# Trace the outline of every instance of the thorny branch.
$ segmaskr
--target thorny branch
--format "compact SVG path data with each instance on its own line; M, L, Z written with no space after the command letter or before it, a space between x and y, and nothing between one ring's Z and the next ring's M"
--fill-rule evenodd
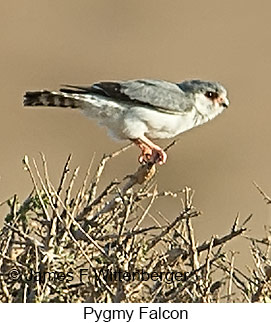
M194 223L201 212L194 207L193 200L194 192L188 187L180 188L177 192L159 191L159 186L154 180L156 165L148 163L139 166L137 170L119 180L114 178L102 187L100 183L106 167L110 167L109 162L130 147L129 145L110 155L104 155L94 170L95 160L93 156L82 183L78 189L78 178L79 168L72 169L72 159L70 154L64 165L59 183L55 188L50 179L45 155L41 154L41 166L25 157L23 163L33 185L33 191L21 205L16 195L0 205L8 205L10 209L0 233L0 302L197 302L268 301L270 292L271 265L269 261L271 230L267 230L267 237L259 239L244 237L250 241L255 267L250 274L246 274L235 265L236 254L225 250L228 243L245 232L251 215L239 226L237 217L229 231L222 236L212 236L204 242L197 241L194 229ZM167 215L155 210L157 200L162 198L169 201L173 198L183 199L179 209ZM270 198L255 184L267 203L271 203ZM165 150L169 150L176 142L172 142ZM15 269L19 277L11 276ZM260 245L266 247L266 251L261 249Z

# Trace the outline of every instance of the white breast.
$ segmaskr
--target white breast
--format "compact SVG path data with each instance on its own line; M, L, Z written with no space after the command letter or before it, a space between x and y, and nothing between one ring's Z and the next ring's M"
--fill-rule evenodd
M194 127L200 121L195 119L196 110L194 109L188 112L181 114L169 114L142 107L137 107L133 108L130 108L128 113L125 115L123 127L123 133L129 138L137 138L144 135L152 139L167 138L171 138L181 133Z

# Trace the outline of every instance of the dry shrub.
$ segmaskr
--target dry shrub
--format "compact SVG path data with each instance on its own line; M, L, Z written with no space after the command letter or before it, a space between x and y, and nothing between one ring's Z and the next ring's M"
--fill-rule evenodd
M24 202L20 203L16 195L1 204L8 204L10 210L5 219L4 225L0 232L0 302L250 302L269 301L271 268L269 264L270 231L266 230L267 234L265 239L254 239L245 236L246 227L251 215L239 226L237 218L232 226L224 236L209 237L205 242L199 243L194 234L193 223L201 213L193 206L193 192L189 187L181 188L178 192L159 191L153 177L155 173L155 165L145 163L133 174L120 181L113 180L104 187L99 187L100 180L107 163L113 158L128 148L126 147L117 152L103 157L96 170L92 172L92 162L78 191L74 194L74 186L79 169L70 170L71 155L67 159L57 189L53 186L48 175L46 159L41 155L42 167L38 167L34 159L31 163L26 156L22 162L32 181L33 191ZM235 252L226 251L228 242L242 235L250 241L251 252L256 264L247 275L235 266ZM161 214L155 216L150 212L153 202L162 198L170 199L175 198L183 199L179 212L171 222ZM257 186L267 203L271 203L269 197ZM146 227L146 217L151 225Z

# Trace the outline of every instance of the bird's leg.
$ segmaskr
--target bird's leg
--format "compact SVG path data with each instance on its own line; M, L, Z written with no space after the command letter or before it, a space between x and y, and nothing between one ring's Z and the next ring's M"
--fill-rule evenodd
M144 136L143 138L133 139L132 140L141 150L141 154L139 157L139 162L142 163L143 161L148 162L154 163L155 164L157 162L161 165L165 163L167 158L167 154L157 145L156 145L150 140Z

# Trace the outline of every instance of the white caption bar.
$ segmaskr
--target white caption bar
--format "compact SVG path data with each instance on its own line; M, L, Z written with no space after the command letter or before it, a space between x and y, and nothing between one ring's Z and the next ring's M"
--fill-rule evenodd
M77 323L81 322L88 323L108 323L125 322L129 323L140 322L153 322L157 321L164 322L202 322L215 323L225 320L235 322L251 322L255 323L256 321L270 319L271 304L188 304L184 303L166 304L89 304L0 304L0 311L2 319L10 323L17 322L38 323L46 322L55 323L53 322Z

